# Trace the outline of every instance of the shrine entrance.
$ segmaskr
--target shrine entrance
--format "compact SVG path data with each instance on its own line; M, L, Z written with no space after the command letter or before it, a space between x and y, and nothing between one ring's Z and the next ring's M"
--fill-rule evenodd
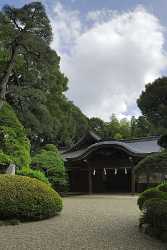
M73 165L69 172L70 182L70 191L74 192L93 193L125 193L134 192L135 188L135 181L133 177L133 164L132 157L125 151L120 148L113 146L105 147L97 149L89 154L86 158L81 161L73 163Z
M104 175L104 170L101 171L101 170L96 171L96 175L93 175L92 178L92 192L95 193L121 193L125 192L126 193L131 192L131 169L126 169L120 169L119 170L113 169L105 169L105 173Z

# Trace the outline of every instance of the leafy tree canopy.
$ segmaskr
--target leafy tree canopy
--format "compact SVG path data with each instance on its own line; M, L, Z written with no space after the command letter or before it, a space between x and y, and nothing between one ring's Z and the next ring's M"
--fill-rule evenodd
M1 61L2 69L0 73L1 83L0 95L1 101L5 99L8 88L10 75L14 70L17 61L21 64L27 64L30 68L30 65L32 69L36 63L43 61L47 61L49 55L48 50L48 45L51 41L52 37L51 26L48 19L43 6L39 1L24 5L22 8L16 8L6 5L0 13L0 39L1 45L0 49Z
M5 6L0 13L0 41L1 45L0 50L0 99L6 99L15 110L19 119L26 129L27 134L31 141L33 149L47 143L55 143L61 146L69 145L75 142L88 128L88 123L87 119L77 107L64 96L64 93L67 89L67 78L60 72L60 58L55 51L50 48L50 43L52 39L52 32L50 22L47 16L43 5L39 2L33 2L20 8L16 8L9 6Z
M161 77L163 78L159 78L152 83L147 84L145 89L141 94L138 100L137 99L137 103L143 114L143 115L147 117L148 119L153 125L161 128L161 127L166 129L167 127L167 77Z

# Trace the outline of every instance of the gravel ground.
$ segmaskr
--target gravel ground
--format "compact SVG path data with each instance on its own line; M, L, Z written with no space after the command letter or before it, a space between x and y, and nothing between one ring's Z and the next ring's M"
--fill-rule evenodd
M152 239L138 231L138 224L139 210L137 209L136 202L137 198L132 196L110 195L94 195L90 196L80 196L64 198L64 208L62 214L51 219L38 222L20 224L15 226L0 226L0 250L57 250L61 249L70 250L91 249L102 250L106 249L117 250L167 250L167 246L158 241Z

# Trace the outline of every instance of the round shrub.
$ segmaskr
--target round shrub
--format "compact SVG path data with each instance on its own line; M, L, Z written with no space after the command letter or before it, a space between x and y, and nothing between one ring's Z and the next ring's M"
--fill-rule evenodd
M19 176L15 175L16 176L6 175L0 175L0 219L18 219L22 221L38 220L48 218L54 216L62 210L62 200L60 196L50 187L46 184L36 179L23 176Z
M159 190L157 186L156 188L151 188L146 190L142 193L140 195L137 202L138 205L140 210L144 209L143 208L144 203L148 200L150 199L157 198L162 199L166 199L167 201L167 193L165 193Z
M164 238L166 234L167 236L167 200L165 200L154 198L155 199L150 199L145 202L143 208L143 214L142 218L143 224L147 224L147 230L146 232L152 236L158 237L164 241L165 240ZM162 239L161 237L162 235ZM167 241L167 238L166 239Z
M38 170L34 170L28 167L23 167L21 170L17 170L16 174L18 175L32 177L30 178L35 178L49 185L50 185L50 184L47 177L46 177L44 173Z

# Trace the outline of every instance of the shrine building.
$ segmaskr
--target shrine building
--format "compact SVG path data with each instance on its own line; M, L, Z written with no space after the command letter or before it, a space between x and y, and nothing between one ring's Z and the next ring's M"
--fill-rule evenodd
M69 191L77 193L112 193L116 192L125 193L132 193L144 191L148 184L148 176L143 176L137 179L134 172L134 168L138 162L146 156L152 153L160 152L161 149L157 142L160 137L156 136L136 139L124 140L112 140L114 139L103 140L93 132L89 131L80 141L71 148L63 152L63 156L66 168L69 174ZM160 182L161 177L155 174L149 179L149 183L155 184Z

